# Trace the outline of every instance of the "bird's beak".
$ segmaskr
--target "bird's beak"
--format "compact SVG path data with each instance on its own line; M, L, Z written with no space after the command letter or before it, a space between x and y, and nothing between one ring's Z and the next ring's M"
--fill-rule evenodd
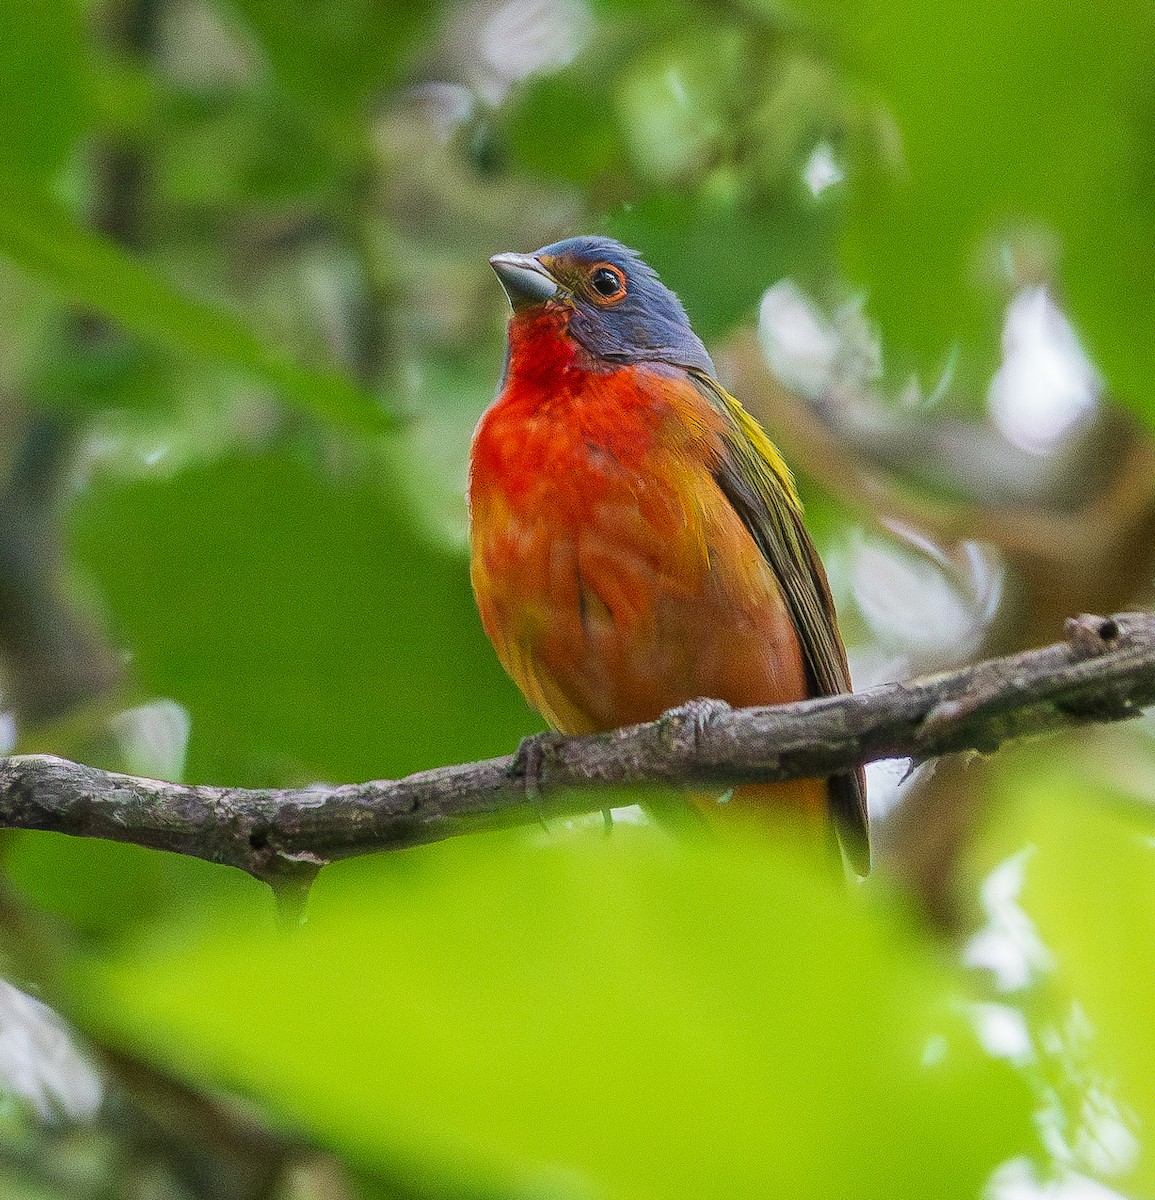
M534 256L514 253L503 253L491 257L489 261L504 289L514 312L540 305L559 296L562 292L561 284Z

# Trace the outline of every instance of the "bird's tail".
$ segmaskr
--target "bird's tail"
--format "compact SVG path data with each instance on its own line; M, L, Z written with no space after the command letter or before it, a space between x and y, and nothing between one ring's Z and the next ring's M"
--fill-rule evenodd
M741 833L748 831L756 835L771 829L796 828L806 839L830 843L832 836L827 782L821 778L773 783L744 785L722 795L695 793L690 797L694 806L709 825L722 831L731 830Z

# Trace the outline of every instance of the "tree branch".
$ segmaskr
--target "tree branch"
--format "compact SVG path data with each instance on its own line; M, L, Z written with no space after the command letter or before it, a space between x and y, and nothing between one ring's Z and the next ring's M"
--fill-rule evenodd
M909 758L917 761L970 749L989 754L1008 741L1065 727L1130 718L1155 701L1155 614L1129 613L1107 618L1084 616L1068 621L1068 641L936 676L876 688L871 691L774 707L734 710L716 701L696 701L645 725L584 737L545 735L533 740L533 752L429 770L397 781L278 790L187 786L120 775L45 755L16 756L0 761L0 826L99 837L186 854L234 866L275 885L306 878L327 862L364 853L408 847L465 833L600 809L599 787L655 784L719 789L742 783L823 776L879 759Z

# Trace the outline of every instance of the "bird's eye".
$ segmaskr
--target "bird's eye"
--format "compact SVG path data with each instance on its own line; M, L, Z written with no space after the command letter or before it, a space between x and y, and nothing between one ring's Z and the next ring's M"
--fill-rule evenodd
M622 299L626 293L625 279L623 273L617 268L608 264L598 264L591 272L589 276L589 284L593 291L604 300L615 301Z

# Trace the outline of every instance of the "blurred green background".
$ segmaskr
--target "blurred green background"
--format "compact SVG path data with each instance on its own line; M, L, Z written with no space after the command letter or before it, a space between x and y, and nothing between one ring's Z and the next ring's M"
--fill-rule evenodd
M1155 555L1155 8L1132 3L869 0L9 0L0 14L0 746L190 782L269 786L383 777L509 751L538 725L486 645L469 593L463 497L469 437L501 370L506 303L485 259L581 232L606 232L639 248L683 299L729 387L765 422L796 470L835 591L858 688L1059 638L1065 616L1150 603ZM348 862L321 872L303 928L285 933L265 887L229 869L101 842L7 832L0 852L0 1195L18 1200L656 1200L748 1196L1089 1200L1155 1196L1155 729L1145 720L914 771L894 762L870 770L878 866L867 886L840 890L787 838L754 848L682 844L644 822L626 794L612 836L583 821Z

